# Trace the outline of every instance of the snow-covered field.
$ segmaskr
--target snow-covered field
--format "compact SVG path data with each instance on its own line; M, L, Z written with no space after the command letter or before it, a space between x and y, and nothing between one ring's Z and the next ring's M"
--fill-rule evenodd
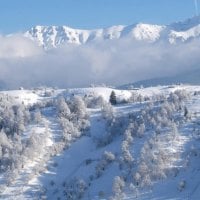
M0 199L12 200L35 199L47 199L51 200L58 199L83 199L88 200L111 199L169 200L181 200L185 199L196 200L200 199L200 86L184 85L170 85L145 88L134 90L120 90L103 87L80 88L63 90L44 88L29 90L7 91L0 92L3 98L10 98L13 105L24 105L34 117L30 119L15 137L19 137L23 148L18 158L23 160L23 164L19 167L14 160L12 166L1 161L14 154L14 143L12 148L4 141L16 141L1 135L0 140L1 153L0 167L4 164L10 168L6 170L1 170L0 179ZM116 96L117 104L113 105L109 104L110 95L113 90ZM83 107L82 102L88 106ZM81 100L75 97L80 96ZM80 108L77 112L76 107Z

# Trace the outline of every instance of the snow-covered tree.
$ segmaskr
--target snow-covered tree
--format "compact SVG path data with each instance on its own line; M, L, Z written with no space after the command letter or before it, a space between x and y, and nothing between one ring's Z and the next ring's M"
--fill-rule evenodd
M134 159L129 149L129 145L128 140L127 142L126 140L122 142L122 148L121 146L122 152L122 157L123 161L129 165L129 167L131 167L133 163Z
M71 180L66 182L65 187L64 193L66 197L67 200L77 200L83 198L85 191L87 188L87 183L82 179L75 178Z
M111 165L112 161L113 163L115 159L115 155L111 152L105 151L102 156L100 160L97 164L95 168L96 174L96 178L99 178L103 173L110 163Z
M131 127L130 125L126 131L125 130L124 136L124 140L128 142L128 144L131 144L133 142L133 138L131 132Z
M113 189L113 199L116 200L121 200L125 197L124 196L123 190L125 186L125 182L124 182L123 178L122 178L118 176L117 175L114 179L113 184L112 191Z
M87 97L85 101L86 101L88 109L89 108L102 108L103 104L104 106L105 101L103 97L101 96L94 96L90 97Z
M143 123L139 125L137 132L137 134L139 137L143 137L145 130L145 124Z
M133 177L133 179L136 185L138 186L139 185L141 180L141 176L139 172L136 172Z
M115 113L113 108L111 104L109 103L105 103L102 108L102 114L103 118L109 121L112 121L115 117Z
M65 118L60 118L60 121L59 119L62 128L63 130L63 138L67 143L67 141L71 141L72 139L80 136L80 133L78 129L74 125L72 122Z
M78 118L87 118L88 112L87 114L86 106L83 100L80 96L74 96L73 101L73 111Z
M39 109L37 110L33 113L33 118L35 123L41 123L42 117L40 110Z
M68 118L69 120L71 112L68 105L63 97L61 97L60 99L59 97L57 104L58 116L61 117Z

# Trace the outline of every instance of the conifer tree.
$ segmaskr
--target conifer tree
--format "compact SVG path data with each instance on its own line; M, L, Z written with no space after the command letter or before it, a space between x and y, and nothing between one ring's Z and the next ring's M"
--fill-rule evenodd
M116 95L114 91L112 91L110 97L110 102L112 105L116 105L117 104Z

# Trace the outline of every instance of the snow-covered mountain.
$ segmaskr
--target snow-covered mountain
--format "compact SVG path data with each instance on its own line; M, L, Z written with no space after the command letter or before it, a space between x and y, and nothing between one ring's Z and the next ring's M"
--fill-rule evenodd
M145 24L135 24L137 25L125 26L121 26L123 25L108 27L110 28L91 30L87 30L73 29L69 27L65 26L35 26L29 31L25 33L25 36L33 40L37 41L39 45L44 47L46 49L59 46L61 44L65 43L78 44L76 45L85 44L94 41L102 40L106 40L119 39L125 37L132 37L138 40L156 41L160 37L160 33L164 28L164 26L153 25Z
M141 23L126 26L122 25L113 26L108 28L89 30L74 29L67 26L36 26L32 28L28 31L24 33L25 36L35 41L46 49L50 49L58 46L65 43L75 44L79 45L84 44L95 41L101 41L118 39L125 38L130 38L137 41L143 41L154 42L162 40L167 41L172 44L179 42L184 42L195 38L199 38L200 34L200 18L199 16L187 20L182 22L178 22L168 25L157 25Z
M129 88L128 89L136 87L142 87L140 86L147 87L161 85L176 84L181 84L179 83L185 84L183 83L188 84L188 83L190 84L199 85L200 83L199 76L200 78L200 70L198 69L195 70L192 70L188 72L181 73L175 76L167 77L163 77L143 80L136 82L123 85L122 85L117 88L125 89Z

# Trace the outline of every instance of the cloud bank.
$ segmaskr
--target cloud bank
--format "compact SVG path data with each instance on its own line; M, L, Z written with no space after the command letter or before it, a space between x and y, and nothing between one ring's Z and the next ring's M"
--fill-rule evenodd
M126 39L107 41L103 41L80 46L67 44L55 49L46 52L31 41L18 34L10 36L0 36L0 83L1 87L13 89L21 86L28 87L32 87L44 85L49 86L55 86L63 88L70 87L83 87L92 84L99 84L104 83L110 85L117 85L136 82L142 80L169 76L173 76L193 70L199 69L200 58L199 54L200 50L200 41L196 40L183 44L171 45L167 43L163 42L153 44L133 41L134 40Z

